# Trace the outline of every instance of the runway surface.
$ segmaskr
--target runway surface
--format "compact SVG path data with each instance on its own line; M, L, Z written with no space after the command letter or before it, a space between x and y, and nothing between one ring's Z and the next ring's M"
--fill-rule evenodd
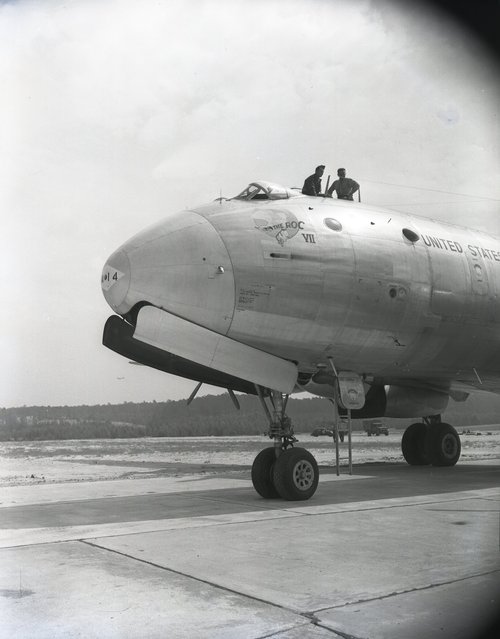
M354 474L336 477L332 468L322 467L317 495L305 503L261 499L252 489L248 469L219 466L216 474L181 474L176 466L176 477L51 484L1 488L0 499L0 636L12 638L228 638L322 639L335 637L377 639L437 637L458 639L476 637L500 610L500 460L462 463L453 468L408 467L405 463L354 465Z

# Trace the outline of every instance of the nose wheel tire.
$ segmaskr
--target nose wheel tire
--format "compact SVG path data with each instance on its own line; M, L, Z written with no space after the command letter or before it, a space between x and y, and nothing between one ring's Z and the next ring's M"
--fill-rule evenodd
M275 462L273 470L273 479L275 488L281 497L286 500L293 501L300 501L309 499L315 492L317 488L319 479L319 470L316 460L310 452L302 448L290 448L283 451Z
M251 475L253 485L257 493L266 499L279 498L280 496L274 485L273 478L273 471L276 460L276 456L274 447L269 447L262 450L255 459L252 466Z

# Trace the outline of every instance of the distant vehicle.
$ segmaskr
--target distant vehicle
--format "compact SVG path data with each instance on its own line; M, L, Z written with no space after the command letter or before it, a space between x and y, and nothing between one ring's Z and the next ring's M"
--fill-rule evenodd
M372 436L373 435L378 436L382 434L387 436L389 433L388 428L384 425L382 421L378 420L371 420L369 421L364 421L363 424L364 429L368 436Z
M318 427L310 434L315 437L324 436L333 437L334 441L336 439L334 430L321 427ZM339 430L339 438L342 443L348 431L343 430Z

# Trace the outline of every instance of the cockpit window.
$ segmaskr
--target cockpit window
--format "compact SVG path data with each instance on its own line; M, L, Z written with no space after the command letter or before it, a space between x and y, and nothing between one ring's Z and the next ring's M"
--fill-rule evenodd
M253 200L270 200L287 199L301 195L300 190L287 188L280 185L268 182L261 181L251 183L238 195L231 199L248 201Z
M233 199L249 200L256 199L269 199L267 192L263 188L257 184L251 184L237 196Z

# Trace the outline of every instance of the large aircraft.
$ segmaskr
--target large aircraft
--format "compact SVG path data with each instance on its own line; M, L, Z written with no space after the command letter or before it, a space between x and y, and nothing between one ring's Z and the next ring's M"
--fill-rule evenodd
M106 300L116 314L105 323L103 345L131 360L182 377L228 389L235 402L234 391L258 395L266 415L273 445L259 452L252 466L252 481L257 492L264 498L280 497L289 500L310 499L318 486L318 466L310 452L298 446L285 408L290 393L306 391L332 400L340 413L355 418L394 417L422 418L407 428L402 439L402 453L411 465L453 466L459 458L462 447L456 429L440 420L449 400L465 401L472 390L500 391L500 238L475 230L350 201L302 195L299 190L261 181L252 183L237 196L173 214L130 239L111 255L103 269L102 286Z

